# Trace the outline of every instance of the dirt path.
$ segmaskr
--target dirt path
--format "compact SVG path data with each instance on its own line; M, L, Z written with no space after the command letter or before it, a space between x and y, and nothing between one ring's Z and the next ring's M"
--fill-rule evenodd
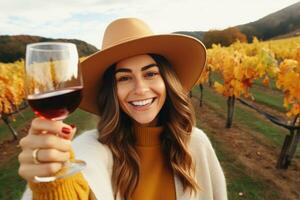
M19 153L21 149L20 148L18 144L19 144L19 140L26 135L27 135L27 131L29 127L29 122L20 130L18 130L18 140L8 139L1 141L0 142L0 166L1 166L6 163L14 156Z
M194 103L197 118L200 120L201 126L213 134L214 139L224 144L226 151L233 155L246 167L257 176L261 177L271 184L289 199L293 200L300 199L300 159L294 159L288 169L289 170L279 170L275 168L280 149L275 149L272 145L268 145L266 139L262 137L260 133L255 133L255 132L235 123L231 129L224 128L225 124L225 119L214 110L204 103L203 107L199 107L198 99L192 97L193 105Z
M265 86L261 84L255 84L255 83L250 87L253 88L257 89L261 91L265 91L269 93L271 93L275 95L282 95L283 91L282 93L282 90L279 89L275 87L276 88L271 88L271 86Z

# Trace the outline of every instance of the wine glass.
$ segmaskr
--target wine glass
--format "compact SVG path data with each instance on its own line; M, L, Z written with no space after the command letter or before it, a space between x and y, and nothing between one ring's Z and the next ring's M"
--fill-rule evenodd
M25 87L28 103L36 115L41 118L45 118L51 120L63 120L79 106L82 96L83 83L79 63L78 55L76 46L72 43L54 42L42 42L27 45L26 49L25 82ZM57 175L49 177L35 177L35 182L49 182L61 178L69 176L83 169L86 165L85 161L77 160L72 160L65 163L63 168Z

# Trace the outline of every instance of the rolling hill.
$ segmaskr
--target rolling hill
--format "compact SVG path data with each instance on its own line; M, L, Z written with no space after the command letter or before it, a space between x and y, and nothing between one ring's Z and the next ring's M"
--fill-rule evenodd
M262 18L256 21L241 25L236 26L240 31L246 35L249 41L252 40L252 37L255 36L261 40L267 40L272 38L291 37L296 36L300 34L300 2L299 2L273 13ZM203 36L205 33L205 31L180 31L174 33L179 33L188 35L193 36L203 41Z
M74 39L55 39L36 36L24 35L13 35L15 36L7 35L4 35L0 36L0 62L7 63L11 62L15 62L17 60L24 58L25 54L26 45L31 43L40 42L51 42L55 41L62 42L70 42L76 44L78 51L80 57L89 55L97 51L97 48L83 41Z

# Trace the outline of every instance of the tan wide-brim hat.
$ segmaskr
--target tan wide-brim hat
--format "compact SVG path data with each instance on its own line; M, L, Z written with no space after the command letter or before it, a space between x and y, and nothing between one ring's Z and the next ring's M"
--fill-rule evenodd
M84 89L83 90L83 98L80 107L81 108L91 113L98 114L97 102L97 93L100 87L102 76L109 66L121 60L132 56L151 53L160 55L166 58L171 64L184 88L188 91L192 88L199 78L202 72L206 62L206 50L204 45L198 40L189 36L178 34L165 34L155 35L144 21L136 18L124 18L113 21L105 31L102 44L102 49L90 56L80 64L83 76Z

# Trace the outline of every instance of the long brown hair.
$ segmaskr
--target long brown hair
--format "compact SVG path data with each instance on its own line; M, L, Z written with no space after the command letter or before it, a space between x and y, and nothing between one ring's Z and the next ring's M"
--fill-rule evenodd
M104 74L98 96L98 107L100 116L100 120L98 124L99 137L99 141L109 147L112 153L114 162L112 176L112 183L115 194L119 192L124 199L129 200L137 185L139 177L139 168L140 162L139 157L134 147L135 143L135 137L132 128L132 122L130 117L124 112L120 108L117 96L116 87L116 83L114 74L116 65L112 65ZM165 102L159 114L159 121L164 123L164 131L161 136L162 146L165 158L169 162L170 166L183 185L184 190L190 190L190 192L196 192L200 188L194 178L195 168L191 155L188 149L188 143L192 129L195 124L195 119L193 109L190 100L175 73L171 68L170 63L162 56L153 54L149 54L156 62L160 70L161 75L165 83L167 93Z

